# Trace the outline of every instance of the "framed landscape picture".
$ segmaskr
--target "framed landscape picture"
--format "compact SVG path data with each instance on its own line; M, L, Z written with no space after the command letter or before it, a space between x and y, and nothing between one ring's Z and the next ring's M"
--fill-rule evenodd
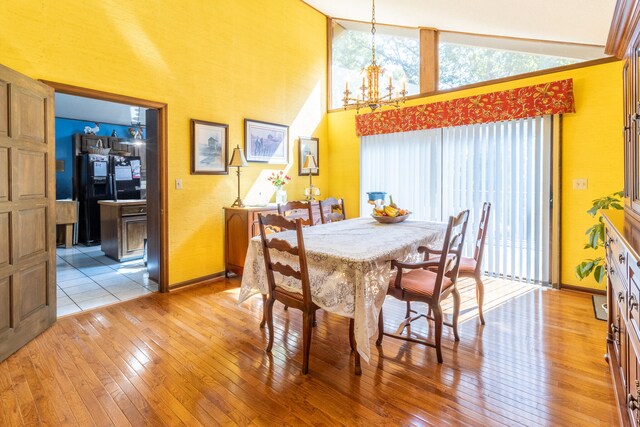
M288 126L277 124L245 119L245 152L247 161L256 162L262 162L274 164L287 164L289 152L288 131Z
M192 119L191 122L191 174L199 174L224 175L228 174L228 126L229 125Z
M303 168L304 163L307 155L313 155L316 161L318 167L312 173L313 176L319 176L319 139L312 137L299 137L298 164L298 176L309 176L309 169Z

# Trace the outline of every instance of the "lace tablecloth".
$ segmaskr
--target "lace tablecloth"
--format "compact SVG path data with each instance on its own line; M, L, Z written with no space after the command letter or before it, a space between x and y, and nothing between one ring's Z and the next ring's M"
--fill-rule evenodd
M380 224L371 218L359 218L305 228L303 233L308 262L310 283L313 301L324 310L354 319L354 332L359 353L368 363L370 351L370 337L376 333L379 312L386 295L392 260L417 261L421 255L417 253L418 246L441 247L446 224L409 220L396 224ZM239 304L258 293L267 294L268 289L260 236L251 240L247 253L239 298ZM285 289L300 292L300 281L275 273L276 282ZM272 261L285 261L297 268L297 257L272 250ZM271 235L295 244L295 231L286 231Z

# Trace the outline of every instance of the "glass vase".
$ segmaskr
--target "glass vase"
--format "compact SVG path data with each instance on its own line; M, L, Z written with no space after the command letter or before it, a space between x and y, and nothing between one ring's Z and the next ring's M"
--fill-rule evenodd
M277 204L283 204L287 203L287 194L286 190L283 190L282 187L276 187L275 198L276 205Z

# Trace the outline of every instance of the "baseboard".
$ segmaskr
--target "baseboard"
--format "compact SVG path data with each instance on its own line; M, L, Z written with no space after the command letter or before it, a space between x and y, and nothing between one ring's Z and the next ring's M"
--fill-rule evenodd
M560 289L563 290L568 290L586 293L593 294L602 295L606 295L606 290L602 290L577 286L565 284L561 284Z
M214 282L224 278L225 272L223 271L212 274L204 276L177 283L173 285L170 285L169 290L170 292L179 289L189 286L197 285Z

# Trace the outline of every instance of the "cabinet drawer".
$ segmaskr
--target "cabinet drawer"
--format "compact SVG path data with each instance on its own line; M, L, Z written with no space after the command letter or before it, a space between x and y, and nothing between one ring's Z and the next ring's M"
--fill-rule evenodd
M147 210L146 206L124 206L120 209L122 209L122 216L128 216L146 214Z
M606 247L607 257L609 260L609 266L615 265L621 275L620 279L624 282L626 282L628 275L627 268L628 254L617 233L612 230L607 226L605 229Z

